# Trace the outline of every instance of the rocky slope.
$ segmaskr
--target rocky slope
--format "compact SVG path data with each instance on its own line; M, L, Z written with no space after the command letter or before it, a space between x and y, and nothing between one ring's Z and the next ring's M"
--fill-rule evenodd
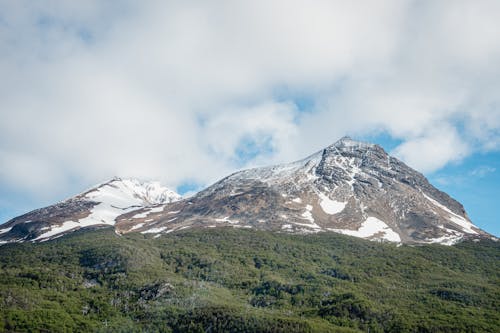
M137 182L117 179L61 203L23 215L8 222L0 232L0 241L45 240L86 226L114 225L116 233L138 232L159 235L194 227L211 228L226 226L238 228L251 228L290 233L335 232L373 240L403 243L430 243L453 244L465 238L493 237L472 224L461 204L446 194L433 187L424 176L388 154L378 145L359 142L346 137L321 151L295 163L240 171L225 178L190 198L182 199L176 194L156 184L141 184Z
M289 164L246 170L231 175L192 197L165 206L163 211L146 216L140 216L135 212L124 214L117 219L116 230L122 233L133 231L148 233L166 233L193 227L207 227L211 228L228 225L239 228L253 228L284 232L310 233L324 231L330 231L375 240L406 243L433 243L452 244L465 237L489 237L486 233L472 224L461 204L431 185L424 176L388 154L379 145L358 142L346 137L323 150L303 160Z
M149 209L154 211L157 207L181 199L178 194L162 186L157 182L143 182L133 179L125 179L115 178L110 181L99 185L81 194L56 204L36 210L15 218L2 225L0 231L0 242L25 241L41 241L60 236L72 231L87 227L96 227L115 224L116 217L125 213L139 209Z

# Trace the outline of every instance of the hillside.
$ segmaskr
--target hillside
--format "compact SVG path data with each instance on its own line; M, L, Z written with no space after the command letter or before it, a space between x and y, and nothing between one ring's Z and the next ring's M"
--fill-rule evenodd
M500 326L500 244L490 240L465 241L453 246L429 245L415 246L378 243L333 233L304 235L229 228L191 229L156 238L146 234L130 233L120 237L110 227L92 231L78 231L64 237L43 243L5 244L0 249L0 331L16 332L335 332L495 332Z

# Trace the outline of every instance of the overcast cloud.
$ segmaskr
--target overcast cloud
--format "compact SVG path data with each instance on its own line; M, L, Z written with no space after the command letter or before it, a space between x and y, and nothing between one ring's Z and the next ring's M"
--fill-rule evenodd
M403 142L392 152L422 172L432 172L479 151L500 150L500 2L496 0L452 1L207 1L42 1L0 1L0 186L21 189L28 196L49 196L64 193L72 186L101 181L115 175L161 180L173 188L186 181L207 184L240 167L295 160L314 152L346 134L361 136L385 133Z

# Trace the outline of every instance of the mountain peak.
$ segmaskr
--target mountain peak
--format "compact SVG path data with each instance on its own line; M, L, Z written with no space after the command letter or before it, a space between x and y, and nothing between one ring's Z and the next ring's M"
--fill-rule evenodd
M358 141L351 139L353 138L347 135L345 136L344 136L337 141L336 143L345 142L356 142Z
M53 205L33 211L8 221L0 234L0 244L10 241L43 241L79 229L89 227L97 227L105 225L114 225L117 217L128 212L140 209L154 211L159 206L180 200L182 196L163 186L158 181L143 181L131 178L114 177L106 182L97 185L78 195Z
M355 140L349 137L343 137L332 145L304 159L286 164L243 170L221 180L188 200L175 202L154 218L134 213L127 214L117 220L116 230L120 233L133 231L162 234L193 227L216 227L220 225L228 225L237 228L253 228L283 232L313 233L331 231L373 240L407 243L438 243L450 245L468 237L489 237L486 233L472 224L461 204L431 185L423 175L391 156L379 145ZM134 219L133 214L140 217Z
M322 153L322 161L319 166L321 170L326 165L334 167L340 162L339 158L347 158L352 160L347 164L351 164L353 163L358 166L361 166L361 162L365 166L372 166L377 165L381 166L385 165L387 168L391 159L387 152L380 146L376 144L354 140L347 136L345 136L333 144L325 148Z
M174 201L180 200L181 196L175 192L164 186L158 181L145 181L135 178L124 178L115 176L109 181L96 186L83 194L86 196L91 198L91 193L100 193L102 194L106 187L111 187L117 189L128 196L138 198L142 200L147 204L152 205L159 204L163 204Z
M341 149L348 148L369 148L374 147L377 145L371 143L355 140L350 137L350 136L344 136L329 147L333 147Z

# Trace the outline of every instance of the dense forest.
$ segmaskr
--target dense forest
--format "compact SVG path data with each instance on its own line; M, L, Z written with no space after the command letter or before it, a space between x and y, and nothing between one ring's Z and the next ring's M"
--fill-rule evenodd
M438 245L414 246L377 243L332 233L309 235L293 235L227 228L188 230L155 238L137 233L118 236L110 228L91 231L82 231L40 244L9 244L0 247L0 331L15 332L497 332L500 325L500 243L485 240L464 242L451 247Z

